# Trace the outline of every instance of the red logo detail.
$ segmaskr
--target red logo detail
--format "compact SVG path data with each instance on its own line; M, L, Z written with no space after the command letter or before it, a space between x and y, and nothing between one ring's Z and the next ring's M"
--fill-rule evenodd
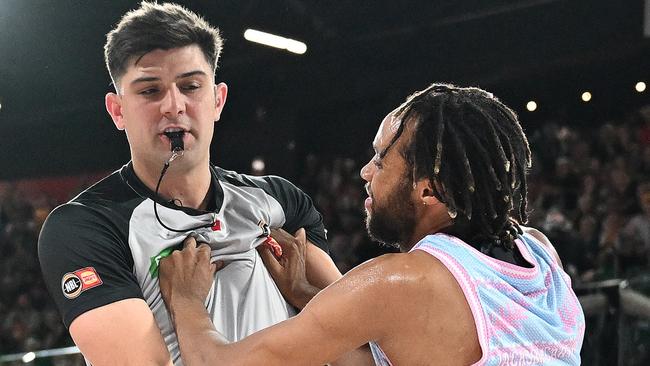
M221 224L219 220L215 220L214 223L211 228L212 231L220 231L221 229Z
M93 267L88 267L72 272L81 280L82 288L81 290L84 291L98 286L104 283L103 282Z

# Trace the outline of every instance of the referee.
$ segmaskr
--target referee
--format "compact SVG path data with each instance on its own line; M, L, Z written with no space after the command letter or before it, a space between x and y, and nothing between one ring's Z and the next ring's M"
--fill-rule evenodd
M175 4L159 4L143 2L138 9L128 12L108 35L105 47L105 61L116 90L105 97L106 108L118 130L124 130L130 146L131 161L51 213L44 225L39 240L39 258L46 283L74 340L87 360L95 366L120 364L139 365L181 365L178 342L158 285L158 262L180 245L189 235L209 245L211 260L223 262L226 266L213 281L205 305L212 321L232 342L293 316L296 311L282 296L255 249L268 240L269 229L282 227L291 233L304 226L308 237L307 275L317 288L339 278L340 274L329 256L322 218L307 195L286 180L275 176L251 177L217 167L210 163L209 150L215 122L219 120L227 98L227 84L215 82L215 72L222 46L220 32L196 14Z

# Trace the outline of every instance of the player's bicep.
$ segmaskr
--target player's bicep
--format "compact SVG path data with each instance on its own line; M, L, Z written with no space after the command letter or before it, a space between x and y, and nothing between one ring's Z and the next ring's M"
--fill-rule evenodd
M69 330L74 341L86 358L95 366L122 364L135 365L171 365L171 359L153 315L146 303L141 299L126 299L96 308L79 315L71 324Z
M308 281L314 286L321 289L326 287L330 284L341 278L342 276L340 272L329 255L315 245L308 241L307 243L306 260L306 271Z

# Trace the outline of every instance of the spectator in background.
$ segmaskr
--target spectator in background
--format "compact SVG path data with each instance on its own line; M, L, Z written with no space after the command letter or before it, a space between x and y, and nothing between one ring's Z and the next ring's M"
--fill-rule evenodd
M0 354L67 346L72 343L67 332L61 323L53 304L46 292L41 278L40 269L36 260L36 239L43 219L53 205L46 196L32 192L24 192L14 184L10 184L5 187L0 203L2 210L3 223L0 233L0 315Z
M637 168L637 172L639 176L646 179L650 177L650 144L643 146L640 152L640 160Z
M646 147L650 146L650 105L644 107L639 110L639 115L641 123L637 133L639 143L643 146Z
M574 162L568 158L563 156L556 159L555 173L553 181L551 182L554 205L563 210L571 211L576 208L580 185L580 181L574 169Z
M606 176L607 180L602 188L599 198L603 201L608 203L609 207L606 211L610 212L617 211L625 215L629 215L633 213L635 209L637 201L635 195L635 188L632 180L625 166L620 163L617 167L614 163L607 167L608 173Z
M600 127L595 147L597 157L602 161L611 161L615 158L625 153L625 149L621 145L617 135L617 128L610 122L609 122Z
M650 264L650 180L639 185L637 192L638 203L641 208L641 212L633 216L622 229L619 240L617 242L617 249L622 260L626 266L625 270L628 272L638 272L640 269L645 268Z

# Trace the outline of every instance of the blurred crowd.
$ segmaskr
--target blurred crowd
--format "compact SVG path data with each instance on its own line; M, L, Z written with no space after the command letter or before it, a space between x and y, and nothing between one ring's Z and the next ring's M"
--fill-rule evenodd
M27 350L35 350L60 347L70 345L71 341L67 331L63 325L60 316L46 290L37 257L37 238L44 220L57 203L40 194L26 196L24 192L20 192L12 185L3 186L0 197L0 355Z
M625 278L648 272L650 261L650 106L618 120L591 126L571 124L567 121L548 121L526 129L535 160L529 176L529 225L540 228L553 242L573 280L574 285L611 278ZM37 259L37 237L43 221L51 209L60 203L38 194L17 191L10 183L0 190L0 354L65 346L72 344L56 310L44 287ZM332 255L343 273L363 261L394 249L383 248L369 240L365 231L363 204L366 194L358 171L367 159L308 155L303 162L300 175L291 179L309 194L324 217Z
M599 126L573 127L550 121L529 136L534 155L534 164L529 179L530 184L529 193L530 225L539 228L551 239L564 263L566 271L572 276L575 286L583 282L618 277L629 277L648 272L650 260L650 106L619 121L610 121Z

